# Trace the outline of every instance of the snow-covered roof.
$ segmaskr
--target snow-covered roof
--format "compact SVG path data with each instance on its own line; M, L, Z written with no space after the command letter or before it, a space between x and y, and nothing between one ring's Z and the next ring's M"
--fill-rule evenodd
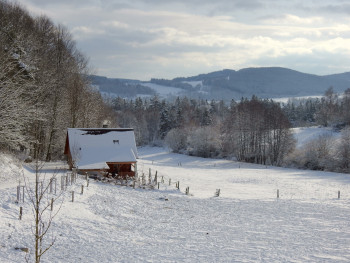
M133 129L121 129L99 128L98 129L92 128L69 128L68 133L69 147L72 157L79 169L108 169L107 162L114 162L123 163L136 162L137 155L137 151Z

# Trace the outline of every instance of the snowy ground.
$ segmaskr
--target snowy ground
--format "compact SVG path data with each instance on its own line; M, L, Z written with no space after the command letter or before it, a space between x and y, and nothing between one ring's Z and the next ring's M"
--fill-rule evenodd
M163 148L139 148L139 172L148 175L149 167L153 176L157 170L159 180L163 175L164 183L160 185L160 190L133 189L129 187L116 186L92 181L81 196L79 187L87 182L79 177L77 184L65 193L65 200L52 228L57 239L55 245L43 259L43 262L239 262L350 262L350 175L287 169L248 164L222 160L206 159L169 153ZM33 222L29 204L15 203L17 178L1 180L0 193L0 262L23 262L25 254L14 247L32 247L31 224ZM15 173L17 167L8 164L2 168L6 174L0 172L2 179ZM24 215L22 221L18 220L19 205L24 207ZM70 192L74 188L76 193L74 204L70 199ZM221 189L221 197L214 197L215 189ZM26 177L34 178L31 170L25 170ZM45 167L48 176L55 167ZM190 197L184 194L186 187L190 187ZM175 187L175 181L180 181L180 192ZM280 193L280 198L276 199L277 188ZM336 198L339 190L342 198ZM169 187L169 177L173 181Z
M156 93L162 97L165 97L169 95L175 95L179 94L183 92L183 89L177 88L176 87L172 87L160 85L153 83L147 82L143 82L142 85L145 86L146 86L154 90L155 90Z
M322 127L315 126L311 127L303 127L293 128L291 129L296 139L297 143L297 148L300 147L304 145L308 142L313 139L317 139L319 136L323 136L326 135L334 137L335 139L339 139L340 137L340 132L338 132L334 131L331 127Z
M320 99L325 96L321 95L316 95L314 96L307 96L291 97L286 97L276 98L272 98L273 101L283 103L288 103L289 100L293 101L294 100L301 100L316 99Z

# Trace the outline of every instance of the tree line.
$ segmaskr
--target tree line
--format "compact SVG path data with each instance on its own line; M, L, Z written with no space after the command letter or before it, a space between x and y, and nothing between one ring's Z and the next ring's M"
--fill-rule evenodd
M262 100L254 96L250 99L243 99L238 103L233 100L229 106L222 101L213 101L188 99L187 97L177 98L173 101L160 100L156 95L149 99L138 98L134 101L120 98L115 98L112 102L113 107L116 111L118 124L122 127L134 127L136 140L139 145L148 144L160 145L164 142L175 152L204 157L236 157L238 160L263 164L273 164L280 165L285 157L293 148L294 142L290 129L291 125L278 103L268 100Z
M329 88L321 98L298 99L290 100L286 103L279 103L254 96L250 99L243 98L238 102L232 100L229 105L222 101L197 100L184 97L179 97L172 101L161 99L156 96L149 98L138 98L134 100L129 100L118 97L112 100L111 104L116 113L117 122L120 127L132 127L135 131L136 140L138 145L166 145L174 152L204 157L233 158L242 161L263 164L279 165L317 170L350 171L350 145L349 132L347 128L350 124L350 89L340 96L333 92L333 88ZM324 135L313 139L301 147L296 148L296 142L291 127L316 126L331 127L341 132L339 138Z
M308 145L311 151L295 149L295 143L290 128L297 126L319 125L337 127L341 129L350 125L350 89L346 90L342 96L338 96L330 87L321 99L291 100L283 104L261 99L254 96L250 99L243 98L238 102L232 100L229 105L222 101L190 99L186 97L177 98L171 101L161 100L155 95L149 98L138 98L134 100L128 100L118 97L107 103L102 98L100 94L91 84L89 77L91 73L87 58L78 50L68 30L60 25L56 25L48 18L44 16L33 17L19 5L0 0L0 149L21 150L27 149L29 155L48 161L62 156L67 127L101 127L106 120L111 127L134 127L137 145L161 145L165 142L174 152L207 157L235 158L240 161L279 165L285 164L312 169L335 169L330 163L341 169L348 169L346 144L330 143L315 143ZM315 150L311 145L321 146L328 151L326 155L322 149ZM342 140L346 142L347 134L344 128ZM320 137L321 141L331 141Z
M309 141L304 145L296 149L286 158L285 163L288 166L317 170L324 170L340 172L350 172L350 88L344 91L344 93L339 95L330 87L321 98L314 98L291 100L282 106L284 112L288 117L295 127L299 127L315 125L326 127L334 131L333 136L331 133L321 135Z
M39 157L48 161L62 156L64 142L67 127L100 127L103 121L109 119L112 123L114 119L108 107L104 102L99 92L92 88L88 76L92 72L88 64L88 60L77 48L71 35L66 28L61 25L55 25L48 17L42 16L34 17L18 4L13 4L6 1L0 0L0 120L0 149L20 150L27 149L29 154L35 158Z
M283 111L294 126L298 127L314 125L320 125L326 127L330 127L339 126L344 127L350 125L350 88L344 91L344 93L339 95L335 93L332 86L325 91L324 95L319 98L290 99L287 103L282 104Z

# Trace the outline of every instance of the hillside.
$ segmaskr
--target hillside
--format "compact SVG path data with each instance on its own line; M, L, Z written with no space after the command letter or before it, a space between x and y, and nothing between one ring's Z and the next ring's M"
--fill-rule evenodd
M161 148L151 148L147 147L139 149L139 171L148 174L150 168L153 175L157 169L159 180L164 179L159 189L152 190L136 189L91 181L89 187L85 187L84 194L80 194L80 185L86 183L84 178L78 178L77 184L67 189L61 209L52 227L53 234L57 239L55 245L42 260L46 262L244 262L350 262L349 248L345 245L350 243L349 203L350 175L321 172L276 168L224 160L206 159L170 153ZM1 262L23 262L25 253L14 247L32 247L31 223L33 219L28 202L16 204L16 182L11 180L0 186L1 247L0 252ZM24 207L23 220L18 220L19 205ZM30 170L25 170L25 176L32 179L34 175ZM71 190L76 190L75 202L71 202ZM221 189L220 197L214 197L215 189ZM184 195L185 189L190 186L190 195ZM180 181L180 191L175 188L176 181ZM280 192L280 198L276 198L277 188ZM338 189L341 193L341 199L337 198ZM0 173L1 177L12 175ZM45 169L47 177L50 169ZM172 184L168 186L170 177Z
M176 78L172 80L157 79L153 79L149 82L137 82L139 87L136 93L140 95L153 95L150 91L145 92L145 88L149 88L163 97L167 95L184 95L195 98L214 99L220 99L229 100L233 98L237 100L243 97L250 97L253 95L263 98L270 98L293 97L322 95L328 88L332 86L336 92L342 93L345 89L350 88L350 73L346 73L323 76L308 74L285 68L273 67L268 67L264 68L247 68L236 71L227 69L220 71L184 78ZM108 83L111 94L123 96L124 93L116 85L113 87ZM92 78L94 84L98 85L101 91L105 91L107 86L107 82L104 84ZM135 83L135 81L119 80L120 82L129 83ZM130 87L130 92L135 96L135 89ZM153 87L157 84L156 88Z

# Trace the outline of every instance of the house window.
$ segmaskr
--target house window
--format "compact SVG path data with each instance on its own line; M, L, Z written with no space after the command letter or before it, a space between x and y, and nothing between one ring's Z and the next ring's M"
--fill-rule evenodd
M113 140L114 145L116 143L120 144L119 143L119 140Z

